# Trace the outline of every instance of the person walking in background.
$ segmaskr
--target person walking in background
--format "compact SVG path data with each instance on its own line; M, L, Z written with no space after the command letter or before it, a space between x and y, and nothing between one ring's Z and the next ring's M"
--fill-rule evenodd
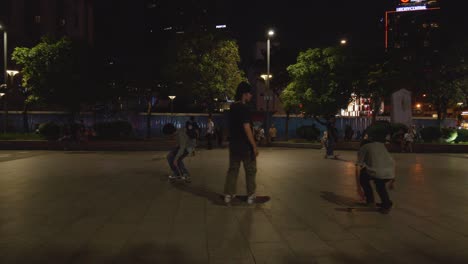
M212 119L211 114L208 118L207 125L206 137L207 141L207 147L208 149L212 149L212 140L214 139L215 131L215 125Z
M236 102L231 105L231 109L229 115L229 130L230 134L229 155L229 168L226 179L224 191L225 195L224 200L226 204L229 204L237 192L237 180L242 162L245 170L247 193L247 202L252 205L256 199L256 180L257 166L256 159L259 153L257 147L254 137L250 110L247 105L252 99L252 88L247 82L241 82L238 87L236 93Z
M271 142L274 142L276 140L277 134L277 130L274 124L272 124L269 130L269 135Z

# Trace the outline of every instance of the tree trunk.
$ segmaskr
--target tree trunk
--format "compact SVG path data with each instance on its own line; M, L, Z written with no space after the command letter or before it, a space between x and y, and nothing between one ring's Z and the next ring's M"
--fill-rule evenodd
M376 122L377 115L380 109L380 99L378 98L374 98L373 103L373 107L372 118L371 123L373 124L377 123Z
M290 111L286 111L285 129L285 138L287 142L289 139L289 123L290 115Z
M441 107L438 107L437 110L437 119L439 128L443 127L442 126L442 111Z
M28 113L27 115L28 107L27 103L25 103L24 106L22 114L23 116L23 129L24 133L29 133L28 115Z
M150 139L151 137L151 124L152 110L152 106L151 101L148 102L147 115L147 131L146 135L147 139Z

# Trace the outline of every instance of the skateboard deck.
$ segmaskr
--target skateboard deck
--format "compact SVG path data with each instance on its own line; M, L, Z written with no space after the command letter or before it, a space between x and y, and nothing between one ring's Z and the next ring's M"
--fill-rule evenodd
M232 199L231 204L234 205L243 204L247 204L248 195L237 195ZM271 200L271 197L269 196L257 196L255 200L255 204L263 204ZM224 200L224 195L219 195L223 202Z

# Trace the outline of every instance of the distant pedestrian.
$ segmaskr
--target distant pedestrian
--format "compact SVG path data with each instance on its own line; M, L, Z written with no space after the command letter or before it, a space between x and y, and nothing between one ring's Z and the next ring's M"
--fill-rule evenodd
M411 153L413 152L413 148L415 137L415 135L412 129L410 129L405 133L404 138L404 147L403 151L407 151Z
M271 142L277 141L276 140L277 134L277 130L274 124L272 124L269 130L269 135Z
M393 205L388 193L386 184L390 184L390 189L394 189L395 175L395 163L393 159L384 144L380 142L376 142L371 139L367 139L362 142L358 153L358 157L356 165L356 182L358 195L366 199L366 204L371 207L377 205L380 209L382 213L388 213ZM375 204L373 189L370 182L374 180L377 192L381 200L381 203Z
M207 147L208 149L212 149L213 146L212 141L214 139L215 133L215 125L213 121L211 115L209 118L208 116L207 127L206 135L207 143Z
M200 128L194 116L191 116L188 122L192 125L193 128L196 133L196 135L197 141L200 137Z
M229 155L229 168L226 179L224 191L225 195L224 200L228 205L237 192L237 180L242 162L245 170L248 200L246 201L250 204L254 204L256 197L256 177L257 167L256 158L259 154L255 140L253 135L251 114L247 104L252 100L252 88L248 83L244 82L239 84L236 93L236 102L231 105L231 109L229 115L229 130L230 134Z

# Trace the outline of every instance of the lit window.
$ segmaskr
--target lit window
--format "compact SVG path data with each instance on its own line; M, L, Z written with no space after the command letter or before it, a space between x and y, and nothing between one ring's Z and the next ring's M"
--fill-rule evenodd
M34 19L35 23L40 23L41 21L41 16L35 16Z
M431 27L434 28L439 28L439 24L437 23L431 23Z

